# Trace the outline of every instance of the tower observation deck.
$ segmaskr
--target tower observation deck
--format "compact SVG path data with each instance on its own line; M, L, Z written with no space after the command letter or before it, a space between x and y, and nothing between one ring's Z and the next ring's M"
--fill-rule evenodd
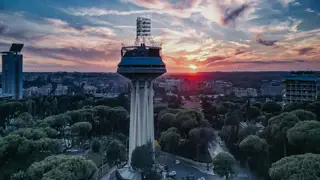
M161 55L161 46L157 46L152 39L151 34L151 20L146 18L138 17L137 20L137 32L135 44L131 46L122 46L121 53L121 60L118 66L117 73L131 80L131 90L130 121L129 144L129 162L131 158L132 151L137 147L145 144L150 141L153 143L154 139L154 129L153 106L153 99L154 93L152 84L154 79L166 73L166 66L162 60Z

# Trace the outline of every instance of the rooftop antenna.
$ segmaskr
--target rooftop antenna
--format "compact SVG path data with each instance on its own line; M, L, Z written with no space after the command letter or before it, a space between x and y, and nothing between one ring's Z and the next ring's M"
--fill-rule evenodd
M154 47L155 43L152 38L151 33L151 19L143 17L138 17L136 23L136 38L135 45L138 46L140 45L138 44L146 44L146 39L147 41L147 38Z

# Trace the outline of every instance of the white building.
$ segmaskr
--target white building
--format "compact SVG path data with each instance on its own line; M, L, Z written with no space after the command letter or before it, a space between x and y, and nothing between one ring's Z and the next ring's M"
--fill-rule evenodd
M42 86L39 88L38 89L38 95L42 96L46 96L50 95L50 94L52 90L52 85L50 82L49 84Z
M233 88L233 91L236 97L256 97L257 95L257 90L253 88Z
M83 90L84 94L94 94L92 95L96 94L97 88L94 86L86 84L86 85L83 86Z
M66 95L68 91L68 87L60 84L58 84L56 89L54 93L56 96Z

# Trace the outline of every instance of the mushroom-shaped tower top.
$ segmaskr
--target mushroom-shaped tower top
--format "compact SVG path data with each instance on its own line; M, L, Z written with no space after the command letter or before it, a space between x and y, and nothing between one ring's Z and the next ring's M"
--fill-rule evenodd
M118 64L118 68L117 73L118 73L128 78L133 80L134 79L144 77L155 78L165 73L166 73L166 67L160 55L160 51L161 49L160 47L150 46L146 46L143 44L140 46L123 47L121 51L122 58L120 63Z
M151 31L151 21L150 19L138 17L137 20L137 32L136 41L134 46L123 46L121 50L121 61L118 66L117 74L118 73L132 80L147 78L148 79L153 79L165 73L166 73L166 67L161 57L161 46L156 46L152 39L150 31ZM146 45L146 40L149 39L151 45Z

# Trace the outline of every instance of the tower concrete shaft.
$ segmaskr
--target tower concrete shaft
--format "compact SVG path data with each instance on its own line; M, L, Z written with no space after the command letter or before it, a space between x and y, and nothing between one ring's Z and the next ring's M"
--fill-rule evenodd
M138 146L146 144L150 141L154 146L154 132L153 99L154 93L152 84L152 80L146 78L142 80L133 80L131 85L132 87L131 95L130 116L130 121L129 144L129 161L130 163L133 150Z

